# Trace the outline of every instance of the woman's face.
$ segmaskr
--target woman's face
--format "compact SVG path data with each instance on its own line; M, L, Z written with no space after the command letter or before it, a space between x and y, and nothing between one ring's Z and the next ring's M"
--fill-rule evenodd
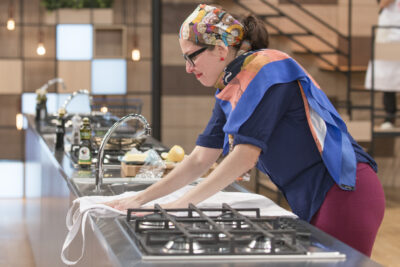
M197 45L192 42L187 40L179 39L180 44L181 48L183 54L187 56L197 51L201 52L195 56L190 59L192 60L186 60L186 73L193 73L198 81L205 86L210 87L214 86L220 74L224 69L226 65L225 60L221 60L221 55L217 48L215 48L212 50L208 49L201 51L202 46Z

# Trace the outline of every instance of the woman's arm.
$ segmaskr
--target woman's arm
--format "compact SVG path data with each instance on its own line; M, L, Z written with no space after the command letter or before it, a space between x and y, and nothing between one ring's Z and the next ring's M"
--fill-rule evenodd
M382 9L393 3L395 0L380 0L379 4L379 8Z
M179 199L175 201L162 206L165 208L186 208L189 203L197 204L208 198L223 189L230 184L235 181L235 179L255 166L261 151L261 149L255 146L247 144L237 144L233 150L206 179Z
M127 198L105 203L110 206L121 210L125 210L129 208L140 208L143 204L171 193L195 180L207 171L218 158L222 151L221 149L216 149L196 146L192 153L180 163L166 176L140 193L132 197Z

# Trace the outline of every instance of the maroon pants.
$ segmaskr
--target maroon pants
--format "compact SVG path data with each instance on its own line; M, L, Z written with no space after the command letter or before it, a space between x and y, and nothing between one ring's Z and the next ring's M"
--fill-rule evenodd
M372 249L378 229L383 219L385 206L385 199L382 186L376 174L368 164L362 163L357 164L356 183L356 191L345 191L340 189L336 184L329 190L321 207L311 220L311 224L331 235L368 256L371 256Z

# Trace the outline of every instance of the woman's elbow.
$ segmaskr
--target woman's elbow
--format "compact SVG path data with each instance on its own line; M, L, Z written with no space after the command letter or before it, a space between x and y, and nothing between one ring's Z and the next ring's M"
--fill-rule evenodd
M193 164L197 165L206 166L207 166L215 162L218 158L222 151L221 149L215 149L202 147L196 146L195 148L189 156L189 158Z
M260 156L261 150L259 147L249 144L239 144L235 146L234 151L236 150L241 158L242 158L244 162L247 166L250 169L254 167L257 164L259 156Z

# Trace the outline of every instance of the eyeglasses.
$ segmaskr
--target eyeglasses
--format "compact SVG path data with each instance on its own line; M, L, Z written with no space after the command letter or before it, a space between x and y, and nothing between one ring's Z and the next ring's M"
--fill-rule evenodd
M207 50L208 47L203 47L199 49L192 53L188 55L184 54L183 56L186 61L190 63L189 64L193 67L195 66L194 61L195 57L202 53L206 50Z

